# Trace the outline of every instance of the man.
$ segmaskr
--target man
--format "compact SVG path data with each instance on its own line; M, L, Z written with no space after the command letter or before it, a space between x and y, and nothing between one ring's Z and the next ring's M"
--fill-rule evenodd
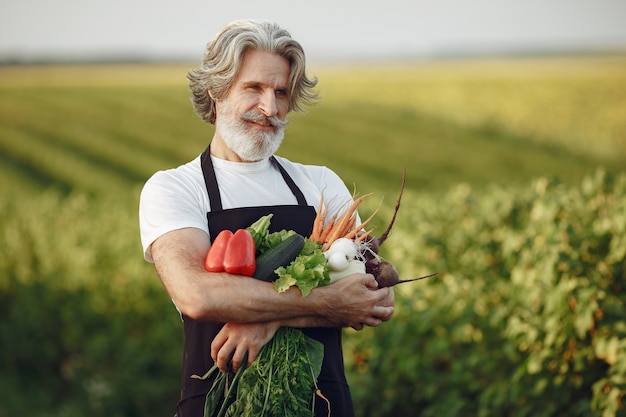
M237 370L246 354L250 364L280 326L298 327L324 344L324 361L317 385L330 401L333 416L354 416L353 408L344 374L341 346L341 327L350 327L359 330L366 326L377 326L393 316L394 293L390 288L379 289L372 275L355 274L328 286L317 288L304 298L296 287L280 295L270 283L249 278L205 271L204 260L213 238L223 229L245 228L263 215L273 213L270 232L287 228L308 237L322 192L331 212L341 211L351 194L337 175L325 167L296 164L274 155L282 142L287 112L300 110L317 97L313 91L317 81L306 77L304 52L285 30L274 24L254 21L236 21L224 28L209 45L201 66L188 75L196 112L206 121L215 125L214 136L204 153L188 163L177 168L158 172L148 180L142 192L140 204L140 226L145 259L153 263L162 282L184 320L184 350L181 398L177 408L178 417L202 416L205 397L211 382L190 378L194 374L202 375L216 362L222 371L231 366ZM318 415L326 415L326 405L319 402Z

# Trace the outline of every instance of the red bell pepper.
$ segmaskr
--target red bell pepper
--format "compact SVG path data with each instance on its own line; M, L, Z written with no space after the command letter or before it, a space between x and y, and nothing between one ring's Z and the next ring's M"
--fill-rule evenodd
M247 229L238 229L233 235L228 242L228 246L224 258L224 270L229 273L247 276L252 276L256 268L256 248L252 234Z
M233 234L233 232L229 230L222 230L213 241L205 259L205 269L210 272L224 272L224 259L228 243Z
M217 236L207 254L205 261L205 269L210 272L225 272L238 275L251 276L254 274L256 267L256 246L252 234L247 229L240 229L233 233L229 230L224 230Z

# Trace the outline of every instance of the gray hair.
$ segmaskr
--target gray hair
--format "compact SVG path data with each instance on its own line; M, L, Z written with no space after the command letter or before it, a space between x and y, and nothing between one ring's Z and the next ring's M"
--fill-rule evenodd
M224 27L208 45L200 67L192 70L187 75L192 95L192 100L196 113L206 122L214 124L216 119L215 108L215 101L226 97L241 67L244 53L248 50L258 50L276 54L288 60L291 68L289 79L289 111L304 112L303 105L313 105L319 95L312 89L317 85L317 78L309 79L306 75L304 51L300 44L292 38L290 34L275 23L252 20L238 20Z

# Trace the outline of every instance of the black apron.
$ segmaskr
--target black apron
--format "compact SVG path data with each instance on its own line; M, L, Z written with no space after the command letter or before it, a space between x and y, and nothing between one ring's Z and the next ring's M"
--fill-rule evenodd
M209 148L200 157L211 209L207 216L210 237L215 237L223 230L228 229L232 231L249 226L262 216L273 213L269 232L293 230L304 236L310 236L316 212L314 207L307 205L304 195L284 169L274 157L270 158L272 165L279 170L297 200L297 205L264 206L223 209ZM214 365L210 352L210 344L225 323L200 322L183 315L184 327L184 346L181 399L178 404L177 417L202 417L206 394L210 388L213 380L191 379L192 374L202 375ZM354 411L349 389L345 377L341 341L341 328L305 328L302 332L324 344L324 356L321 373L318 379L318 385L323 394L330 402L332 417L354 417ZM326 403L320 399L316 399L316 416L327 416L328 412Z

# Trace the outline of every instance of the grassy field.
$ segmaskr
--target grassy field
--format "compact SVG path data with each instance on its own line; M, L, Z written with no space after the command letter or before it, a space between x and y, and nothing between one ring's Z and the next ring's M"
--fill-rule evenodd
M300 162L329 165L360 193L376 192L376 198L366 200L363 211L372 212L385 197L375 220L379 225L390 219L403 167L407 168L407 188L396 226L384 253L406 277L440 271L439 277L397 290L397 314L388 325L347 334L346 364L358 415L424 416L506 415L511 416L618 416L624 413L626 350L623 283L626 248L626 56L596 57L450 61L364 65L313 65L310 72L319 77L322 100L304 115L293 114L280 154ZM180 320L151 267L141 257L136 207L141 186L153 172L185 163L204 150L214 130L194 115L184 77L193 64L159 65L0 66L0 317L0 393L0 415L138 417L171 413L179 393Z
M620 170L626 159L626 57L446 62L358 67L318 66L309 71L318 76L322 100L305 115L293 114L281 154L296 160L331 166L349 183L365 189L386 189L398 183L402 165L408 167L408 187L420 191L438 191L460 182L480 186L491 183L525 184L532 178L547 175L574 183L601 165L611 171ZM123 66L84 66L0 67L0 143L3 177L29 181L36 186L56 185L65 190L76 189L101 194L127 188L128 183L139 184L154 171L183 163L200 153L212 135L212 128L199 120L192 112L184 75L191 65L160 66L131 65Z

